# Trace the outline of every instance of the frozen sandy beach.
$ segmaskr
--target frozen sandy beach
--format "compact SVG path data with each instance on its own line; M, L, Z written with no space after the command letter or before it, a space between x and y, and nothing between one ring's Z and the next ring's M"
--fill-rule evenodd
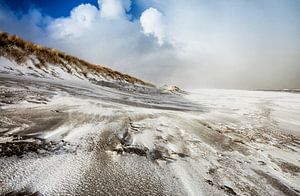
M1 103L0 114L0 181L1 185L0 194L29 193L39 195L212 195L299 195L300 173L299 161L300 133L300 94L284 92L244 91L232 90L212 90L208 89L190 90L188 94L175 95L146 91L121 91L115 88L70 83L12 77L8 78L3 75L0 80L0 99Z

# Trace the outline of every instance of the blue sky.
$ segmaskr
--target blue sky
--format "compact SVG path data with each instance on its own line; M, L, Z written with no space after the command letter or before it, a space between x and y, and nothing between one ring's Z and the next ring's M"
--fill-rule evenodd
M71 10L82 3L89 3L95 5L97 5L97 0L88 0L84 1L80 0L71 0L67 1L55 0L1 0L6 4L7 4L10 8L16 12L27 13L29 9L40 9L43 13L53 17L56 18L62 16L68 16Z
M31 9L39 9L42 13L50 16L54 18L63 17L61 16L65 17L69 15L71 10L75 7L83 3L88 3L94 5L94 6L98 6L98 1L96 0L67 0L69 1L63 0L0 0L16 13L23 14L21 13L26 13ZM131 7L130 14L135 18L139 18L139 17L144 10L148 8L147 4L146 4L140 0L135 0L131 2Z
M300 0L160 0L89 0L85 1L73 0L0 0L0 30L19 35L25 39L59 49L94 63L105 65L117 70L131 74L159 85L168 84L176 84L183 87L204 87L253 89L262 88L300 88Z

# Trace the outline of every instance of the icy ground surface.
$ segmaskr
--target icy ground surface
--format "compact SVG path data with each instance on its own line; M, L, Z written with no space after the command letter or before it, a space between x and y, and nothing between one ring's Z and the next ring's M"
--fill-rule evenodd
M83 83L81 84L63 81L58 82L0 75L0 195L20 193L42 195L300 195L300 94L284 92L244 91L230 90L192 90L187 94L179 95L120 91L116 89Z

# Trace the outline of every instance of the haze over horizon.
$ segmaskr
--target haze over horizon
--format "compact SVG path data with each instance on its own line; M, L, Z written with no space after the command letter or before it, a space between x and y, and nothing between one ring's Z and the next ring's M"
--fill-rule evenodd
M294 0L237 0L222 1L210 0L171 1L145 0L77 0L70 3L59 1L18 0L14 1L0 0L0 31L5 31L37 43L56 48L94 63L104 65L160 85L167 84L178 85L185 88L227 88L260 89L300 88L300 1Z

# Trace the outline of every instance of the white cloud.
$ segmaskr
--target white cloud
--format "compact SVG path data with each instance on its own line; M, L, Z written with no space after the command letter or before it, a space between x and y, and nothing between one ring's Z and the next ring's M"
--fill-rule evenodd
M101 10L101 16L105 18L111 19L115 19L122 18L126 17L126 11L128 11L130 10L131 2L130 0L99 0L98 3Z
M6 31L17 34L27 39L49 46L54 47L98 64L103 64L113 68L159 84L170 83L178 84L187 87L220 87L243 88L280 88L299 87L300 61L300 38L299 12L300 4L287 2L289 1L273 1L265 0L250 2L245 0L224 2L215 0L208 1L204 0L176 1L166 0L162 1L152 0L138 2L148 7L138 20L132 20L127 14L132 5L130 0L101 0L98 7L88 4L83 4L76 7L71 11L70 16L53 19L44 15L37 10L31 10L23 15L17 15L5 7L1 7L0 0L0 30Z
M161 12L160 13L157 9L150 7L152 8L149 8L143 12L140 18L140 22L144 32L147 35L151 35L155 36L158 40L159 44L161 45L164 43L165 39L165 26L163 20L163 16Z
M139 21L130 21L126 15L126 10L130 10L130 4L125 1L110 1L112 8L105 7L107 2L102 0L98 8L89 4L83 4L73 9L68 17L64 17L53 20L49 22L46 34L48 38L43 41L49 46L57 48L95 63L105 65L123 72L125 72L155 83L164 83L168 78L162 76L166 74L160 70L164 69L166 73L172 71L172 66L168 65L173 58L175 64L176 56L171 46L160 46L156 38L146 36L143 31ZM114 10L112 15L104 15L102 14L105 9L109 9ZM156 60L158 60L155 65L151 64Z
M7 7L0 2L0 31L4 31L12 33L17 34L25 38L33 41L42 42L42 41L45 37L44 32L41 26L47 26L52 19L50 17L42 15L40 11L35 9L31 9L26 13L22 15L15 15L13 11L12 11Z
M94 6L90 4L81 4L73 9L71 12L69 17L63 18L59 18L54 20L49 24L48 29L50 31L50 35L55 39L64 39L67 37L77 38L78 37L85 33L88 29L93 27L95 23L100 16L99 10Z

